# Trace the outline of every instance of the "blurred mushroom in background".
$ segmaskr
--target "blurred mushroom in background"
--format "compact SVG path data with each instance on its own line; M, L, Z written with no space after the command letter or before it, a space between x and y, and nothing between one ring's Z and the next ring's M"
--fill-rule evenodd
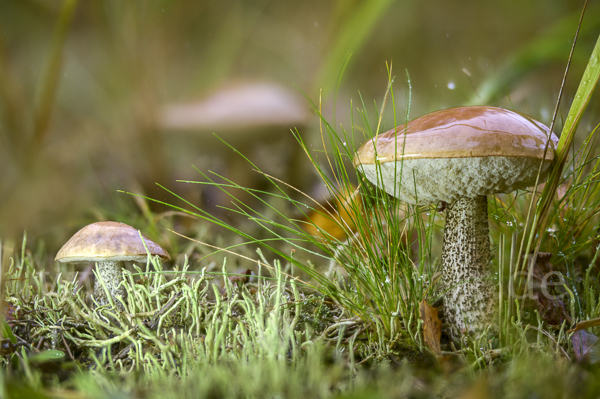
M300 188L306 186L308 162L300 162L305 154L291 131L303 134L309 119L309 105L298 92L272 82L233 82L222 86L200 100L165 105L161 110L158 124L170 147L171 161L178 179L203 180L201 176L192 168L192 164L202 170L211 170L245 187L266 189L265 180L244 157L265 173L274 176ZM208 207L230 203L227 195L216 188L204 187L202 197L186 196L197 202L201 201ZM249 200L248 196L241 192L233 192L235 196L243 200ZM221 139L241 153L236 155ZM182 164L182 160L190 163Z

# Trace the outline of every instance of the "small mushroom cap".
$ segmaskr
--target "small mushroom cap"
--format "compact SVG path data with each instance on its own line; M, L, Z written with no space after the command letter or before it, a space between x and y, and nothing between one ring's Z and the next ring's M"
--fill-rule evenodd
M539 182L544 181L554 156L554 152L558 138L543 124L527 116L501 108L482 106L473 106L446 109L430 113L375 137L363 145L357 152L354 163L371 182L381 186L390 194L410 203L425 204L443 201L452 202L461 197L473 198L480 195L511 192L534 184L540 163L543 159L542 175ZM544 158L544 151L549 135L551 140Z
M118 261L146 262L147 252L137 230L129 225L117 222L108 221L93 223L79 230L59 251L55 257L55 261L72 263L81 262ZM143 235L148 252L153 256L158 256L165 260L170 260L169 254L159 245Z

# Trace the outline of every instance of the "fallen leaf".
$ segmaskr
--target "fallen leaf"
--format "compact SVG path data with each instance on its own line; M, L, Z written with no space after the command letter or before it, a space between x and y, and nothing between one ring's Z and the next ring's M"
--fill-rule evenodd
M528 301L527 305L538 311L541 317L550 325L561 325L565 320L571 324L571 318L562 297L566 296L566 291L560 288L564 281L560 282L559 273L555 271L553 265L549 262L553 254L539 251L535 264L532 265L532 255L529 255L528 266L533 267L532 278L532 295L528 297Z
M16 308L12 303L8 302L4 302L3 307L3 313L5 317L6 322L8 322L10 326L12 322L19 317L18 312Z
M590 364L596 364L600 359L600 349L599 338L593 334L587 332L582 330L576 332L571 336L571 340L575 356L577 363L581 363L584 362Z
M433 307L424 301L420 302L420 312L421 318L424 322L423 331L424 340L426 344L439 359L442 355L440 344L441 334L441 323L438 317L438 309Z
M314 236L322 238L334 238L341 241L345 240L349 233L353 233L357 230L353 220L358 216L354 213L362 210L359 191L352 186L349 186L332 198L320 202L303 220L303 229L308 233Z
M248 269L239 275L232 276L229 278L232 283L246 284L249 280L249 276L250 277L252 273L251 269Z

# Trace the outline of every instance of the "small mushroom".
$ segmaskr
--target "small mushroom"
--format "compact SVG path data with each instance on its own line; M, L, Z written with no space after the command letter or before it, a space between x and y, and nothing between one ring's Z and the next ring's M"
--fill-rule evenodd
M93 223L79 230L59 251L55 257L55 261L69 263L96 262L98 274L102 279L111 297L123 297L125 293L120 285L123 266L126 261L143 263L147 261L148 254L159 257L164 260L171 260L169 255L161 246L144 236L143 242L136 229L126 224L110 221ZM97 279L94 288L94 297L101 306L109 303L106 293ZM148 251L144 247L144 242Z
M390 194L408 203L424 205L443 201L447 203L442 255L442 276L445 295L445 319L455 340L465 333L479 333L491 325L495 307L495 301L490 252L489 228L487 214L487 195L510 192L534 185L540 165L543 161L539 182L546 180L558 138L545 125L525 115L504 109L485 106L474 106L445 109L433 112L377 136L363 145L357 152L353 163L367 178ZM545 154L546 142L551 139Z

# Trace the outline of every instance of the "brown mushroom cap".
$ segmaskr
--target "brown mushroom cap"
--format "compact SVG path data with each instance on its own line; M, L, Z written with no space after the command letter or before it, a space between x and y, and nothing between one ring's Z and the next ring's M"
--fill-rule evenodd
M354 160L355 165L362 170L369 180L382 187L390 194L410 203L426 204L441 201L452 202L461 197L474 198L478 196L512 191L535 184L540 161L544 160L540 182L545 178L554 157L554 150L559 139L545 125L526 116L506 109L484 106L472 106L446 109L430 113L375 137L366 143L358 150ZM545 158L544 151L549 134L551 139Z
M375 148L371 141L362 146L357 152L354 165L390 162L401 159L430 158L453 158L499 156L514 157L530 157L542 159L546 143L550 130L547 126L529 117L507 109L485 106L471 106L445 109L430 113L379 135L374 138ZM547 151L546 160L553 161L553 151ZM558 138L553 134L552 141L557 142ZM404 136L407 135L403 153Z
M64 262L85 262L118 261L146 262L147 258L147 252L137 230L129 225L116 222L108 221L94 223L87 226L78 231L59 251L55 257L55 261ZM170 260L169 254L160 246L143 235L148 252L153 256L158 256L165 260Z

